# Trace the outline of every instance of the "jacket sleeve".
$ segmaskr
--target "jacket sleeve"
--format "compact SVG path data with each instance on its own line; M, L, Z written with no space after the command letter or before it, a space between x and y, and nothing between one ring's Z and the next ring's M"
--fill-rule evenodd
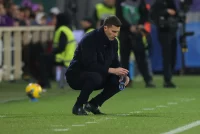
M67 44L68 40L66 36L62 31L59 39L58 47L56 47L53 51L54 54L60 53L66 50L65 49L65 48Z
M110 67L115 68L117 68L121 66L119 61L118 50L118 42L116 41L114 49L114 58Z
M82 64L84 65L84 69L85 68L89 71L102 73L103 74L107 74L108 72L109 67L102 66L102 65L97 62L97 58L96 45L94 43L96 42L92 39L95 38L90 36L85 36L83 40L80 43L81 47L82 59Z

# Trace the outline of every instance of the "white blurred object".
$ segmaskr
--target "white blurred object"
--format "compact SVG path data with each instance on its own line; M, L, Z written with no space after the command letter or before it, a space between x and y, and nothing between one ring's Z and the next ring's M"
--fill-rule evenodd
M42 25L42 18L46 16L47 15L43 12L41 12L37 14L35 18L36 23L40 25Z
M61 75L61 66L57 66L56 69L56 81L59 82Z
M68 85L66 81L65 75L67 68L63 66L57 66L56 69L56 80L58 84L59 89L60 88L63 88Z
M44 93L47 92L47 89L42 89L43 94Z
M59 8L55 7L53 7L50 9L50 13L55 14L53 15L58 15L60 12Z

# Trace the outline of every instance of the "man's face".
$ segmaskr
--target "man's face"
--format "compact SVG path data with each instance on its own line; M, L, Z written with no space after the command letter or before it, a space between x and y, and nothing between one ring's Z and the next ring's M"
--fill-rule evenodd
M115 38L116 37L117 37L120 31L120 27L117 27L113 25L109 27L108 26L104 26L104 31L109 40L114 40Z

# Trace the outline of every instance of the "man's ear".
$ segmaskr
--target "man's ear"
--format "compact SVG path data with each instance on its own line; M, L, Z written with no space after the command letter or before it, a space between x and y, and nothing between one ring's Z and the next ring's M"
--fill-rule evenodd
M104 26L104 30L107 30L108 27L106 26Z

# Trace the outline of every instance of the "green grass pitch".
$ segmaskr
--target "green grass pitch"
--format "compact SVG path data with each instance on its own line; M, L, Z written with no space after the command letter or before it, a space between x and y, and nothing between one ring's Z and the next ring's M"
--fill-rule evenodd
M178 88L174 89L166 89L162 87L163 82L161 76L156 76L154 80L158 88L153 89L146 89L143 82L135 82L132 88L128 88L114 96L101 107L101 111L107 113L107 115L101 116L97 116L90 114L87 116L76 116L71 113L73 105L79 93L78 91L74 91L69 88L61 89L57 89L56 83L53 84L53 88L47 92L42 94L42 96L37 103L30 102L24 91L27 83L22 81L18 81L15 83L4 82L0 83L0 134L159 134L171 131L172 130L200 120L200 77L196 76L178 76L174 77L174 82L177 84ZM187 130L180 132L182 134L198 134L200 131L200 124ZM90 96L92 97L100 91L96 91Z

